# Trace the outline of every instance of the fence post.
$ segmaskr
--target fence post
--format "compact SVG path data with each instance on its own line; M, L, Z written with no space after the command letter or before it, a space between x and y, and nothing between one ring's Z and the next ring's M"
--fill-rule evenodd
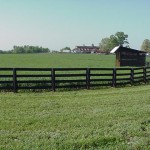
M52 78L51 76L52 84L52 91L54 91L54 93L56 89L55 84L55 70L56 69L52 68L51 72Z
M130 77L130 81L131 87L133 85L134 81L134 69L133 68L129 69L131 70Z
M146 75L147 77L146 72L147 74L146 68L147 67L143 67L143 78L145 85L147 81Z
M13 68L13 89L14 93L17 93L17 73L16 68Z
M90 89L90 68L87 68L86 71L86 88L89 89Z
M113 73L112 86L115 87L116 87L116 68L113 69Z

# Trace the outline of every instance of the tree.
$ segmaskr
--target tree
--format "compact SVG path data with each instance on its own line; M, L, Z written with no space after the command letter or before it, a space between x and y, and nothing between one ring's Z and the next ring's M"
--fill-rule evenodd
M145 39L142 44L141 46L141 50L143 50L147 52L150 52L150 40L149 39Z
M128 37L128 35L126 34L123 33L125 32L118 32L114 35L112 35L108 38L103 38L100 43L99 46L100 46L100 50L107 52L108 52L115 47L121 45L122 46L129 47L129 43L127 39Z
M103 38L101 41L100 45L99 43L100 50L101 50L107 53L107 51L108 53L111 47L110 44L110 38Z
M118 44L122 46L128 46L129 44L128 40L127 42L128 35L126 34L123 33L125 32L117 32L115 35L115 36L117 39Z

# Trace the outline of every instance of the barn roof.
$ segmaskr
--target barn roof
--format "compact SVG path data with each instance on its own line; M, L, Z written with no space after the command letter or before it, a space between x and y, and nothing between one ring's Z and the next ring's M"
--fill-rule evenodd
M117 51L122 49L132 51L133 52L146 53L145 51L142 51L134 49L124 47L120 46L116 46L118 47L114 47L110 52L111 53L115 53Z
M118 50L120 46L117 46L113 48L110 52L110 53L114 53Z

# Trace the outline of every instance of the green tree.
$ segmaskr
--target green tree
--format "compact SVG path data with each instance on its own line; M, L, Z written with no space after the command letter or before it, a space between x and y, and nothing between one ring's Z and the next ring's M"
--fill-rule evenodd
M128 39L127 41L128 35L126 34L123 33L125 32L117 32L115 35L117 41L119 45L126 46L130 45L129 44Z
M107 52L107 53L112 49L117 46L121 45L122 46L129 47L129 43L127 39L128 37L128 35L126 34L123 33L125 32L118 32L114 35L112 35L108 38L107 36L107 38L103 38L100 43L99 46L100 46L100 50Z
M150 52L150 40L149 39L145 39L142 44L141 46L141 50L143 50L147 52Z
M103 38L101 41L100 45L99 43L100 50L101 50L107 53L108 52L110 51L111 46L110 42L110 38Z

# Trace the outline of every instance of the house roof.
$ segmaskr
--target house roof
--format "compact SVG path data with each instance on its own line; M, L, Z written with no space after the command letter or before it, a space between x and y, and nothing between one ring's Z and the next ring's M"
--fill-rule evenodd
M117 51L122 49L130 51L142 53L147 53L144 51L142 51L134 49L124 47L120 46L116 46L118 47L114 47L110 52L111 53L115 53Z
M96 48L100 48L97 46L76 46L76 48L87 48L91 49Z

